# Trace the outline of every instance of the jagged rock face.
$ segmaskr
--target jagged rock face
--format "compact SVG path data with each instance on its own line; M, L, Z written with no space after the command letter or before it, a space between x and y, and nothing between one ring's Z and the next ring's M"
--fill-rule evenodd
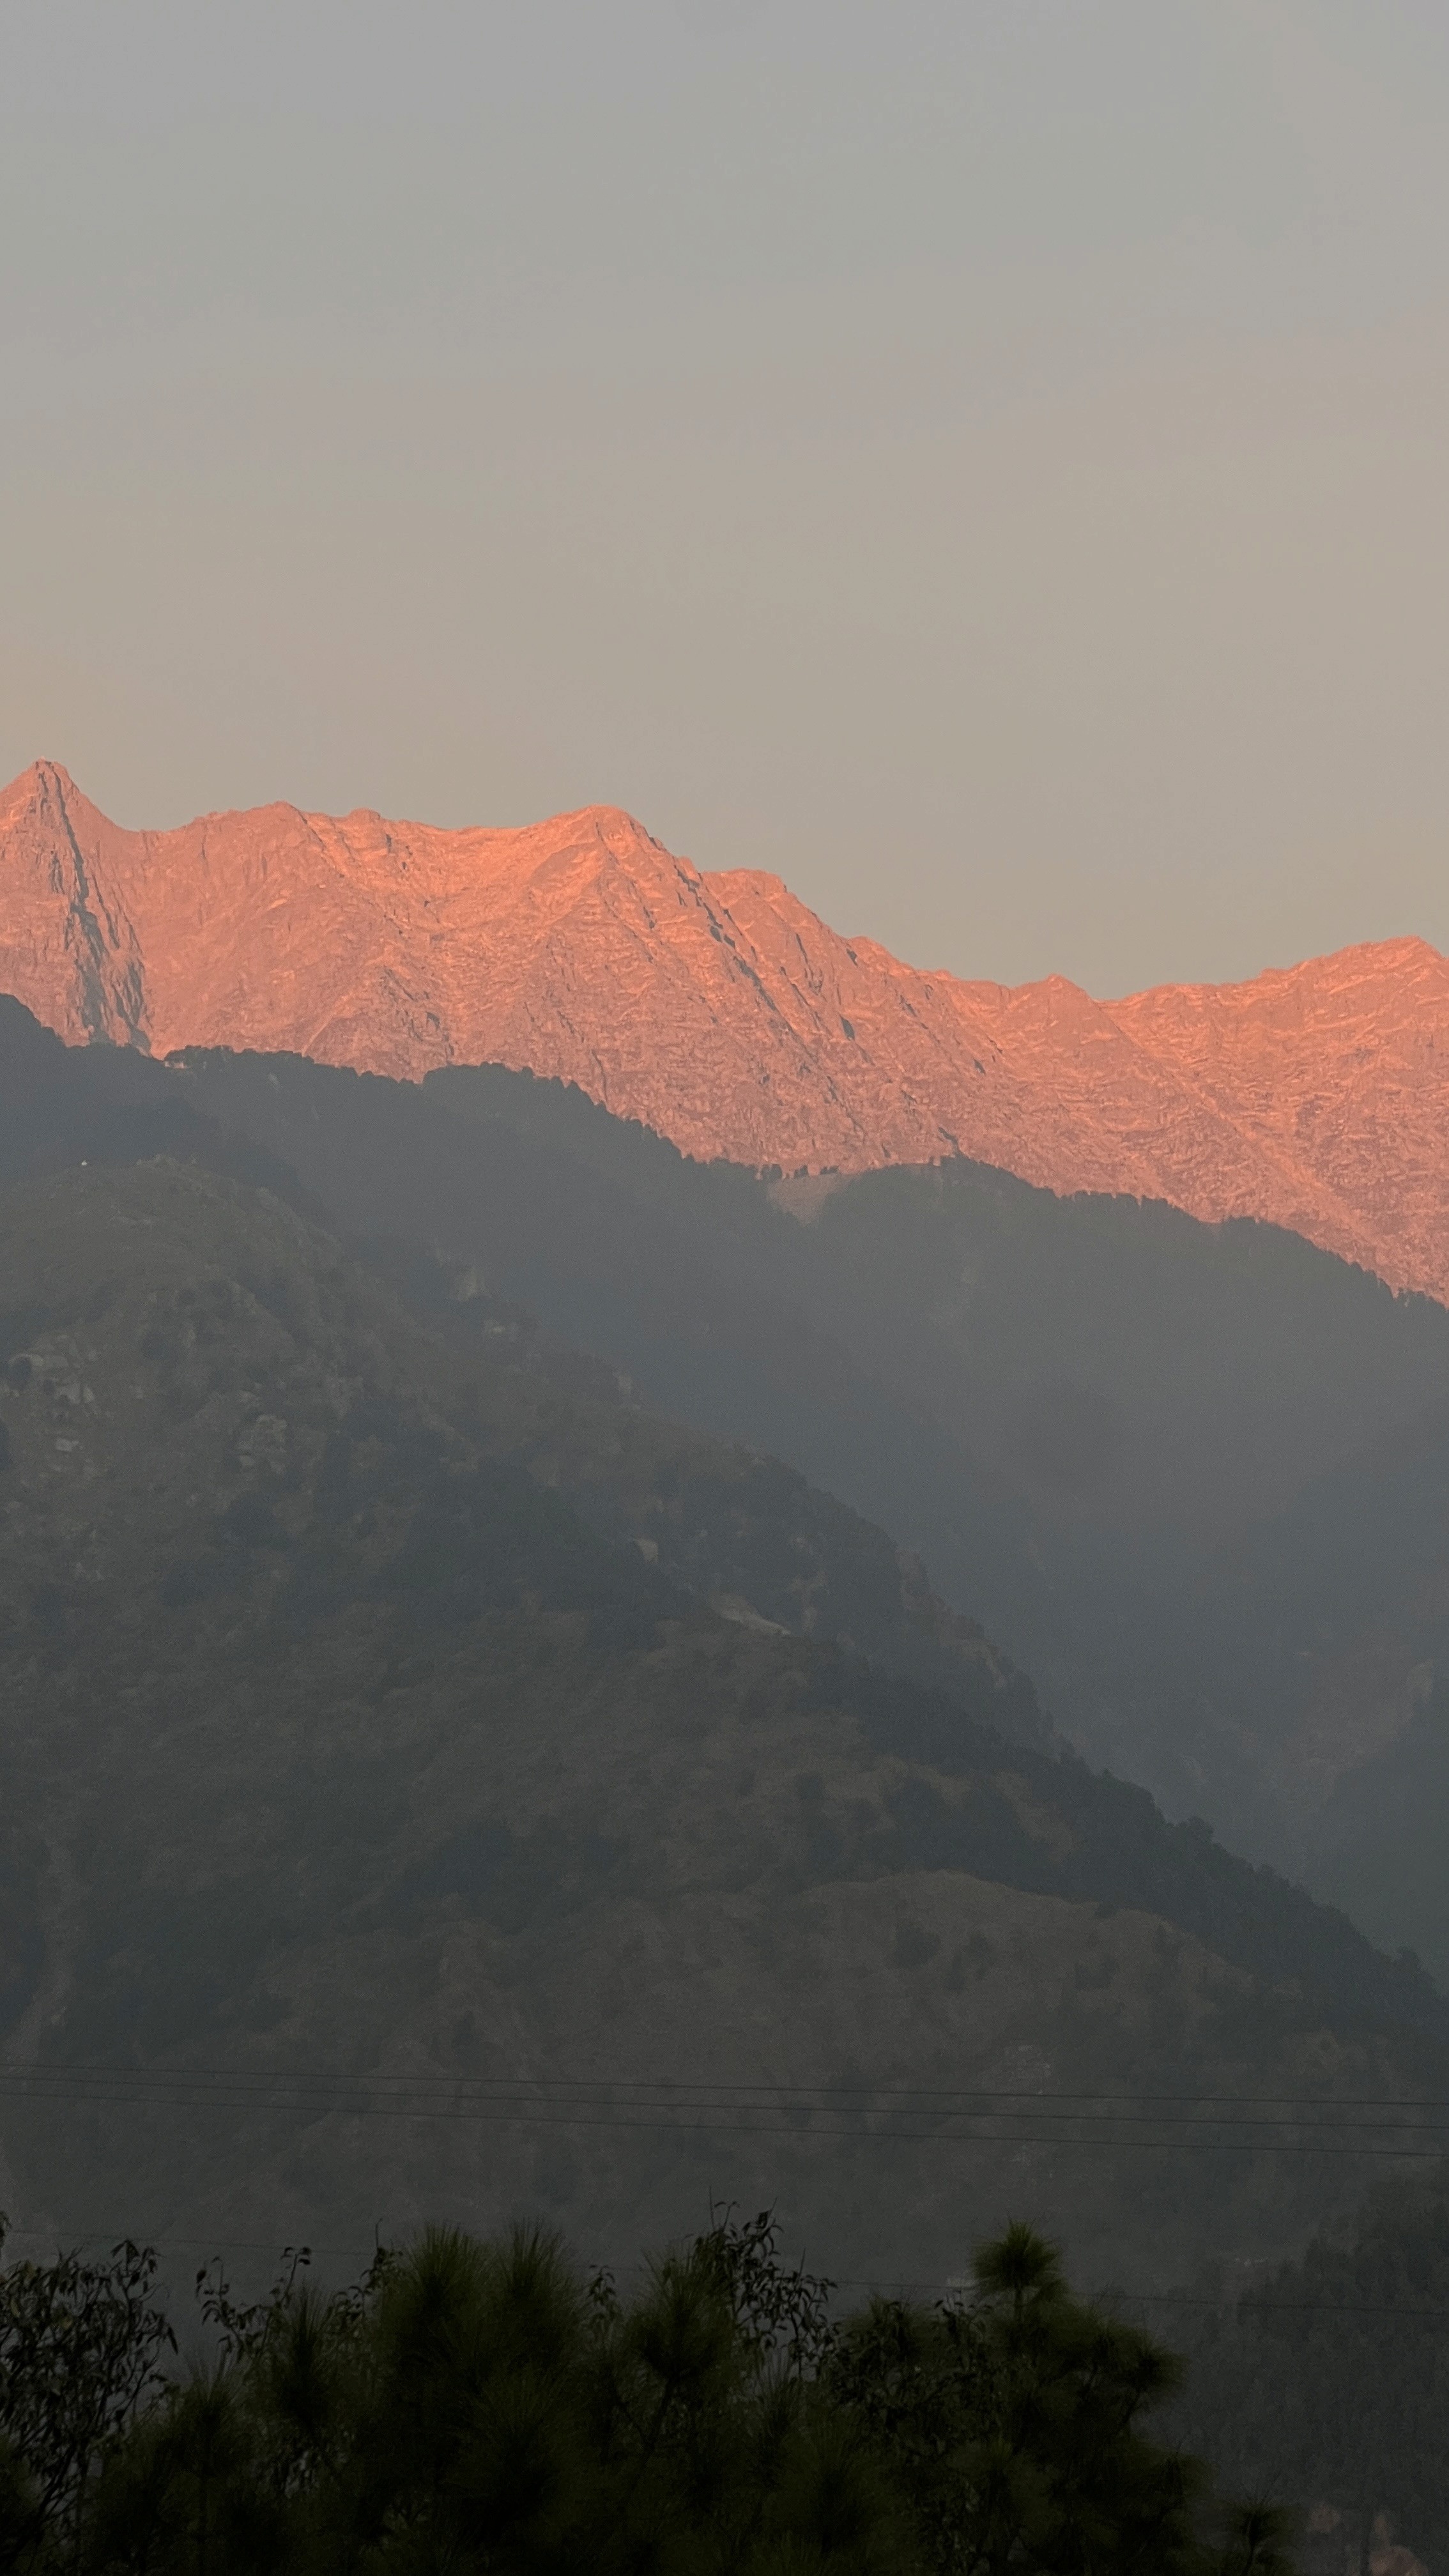
M839 938L769 874L699 872L614 808L592 808L526 829L447 832L358 812L337 820L282 805L205 818L170 833L126 832L108 822L55 765L40 763L0 796L0 983L68 1040L114 1040L164 1053L193 1044L280 1051L413 1079L442 1064L496 1062L572 1081L617 1114L641 1120L692 1154L799 1171L932 1161L959 1151L1062 1193L1088 1189L1164 1199L1203 1219L1253 1215L1292 1228L1402 1287L1449 1298L1449 962L1414 938L1358 947L1235 987L1173 987L1101 1004L1058 976L1017 990L908 968L871 940Z

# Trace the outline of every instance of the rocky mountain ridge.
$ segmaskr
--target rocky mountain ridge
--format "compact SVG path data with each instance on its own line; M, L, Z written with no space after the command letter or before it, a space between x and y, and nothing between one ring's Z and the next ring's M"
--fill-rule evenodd
M0 793L0 983L66 1039L121 1042L159 1055L197 1044L284 1052L415 1080L442 1065L493 1062L564 1079L698 1156L795 1171L853 1171L967 1155L1064 1194L1085 1190L1162 1199L1208 1221L1251 1215L1289 1228L1403 1287L1449 1296L1449 962L1417 938L1363 946L1228 987L1173 987L1099 1003L1059 976L1016 989L909 968L871 940L839 938L772 876L749 870L701 873L616 808L592 808L520 830L443 831L357 812L336 820L280 804L157 833L120 830L44 761Z

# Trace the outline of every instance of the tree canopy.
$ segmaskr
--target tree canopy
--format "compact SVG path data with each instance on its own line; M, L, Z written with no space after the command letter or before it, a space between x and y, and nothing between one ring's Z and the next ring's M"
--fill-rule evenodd
M0 2567L106 2576L428 2576L494 2570L503 2576L939 2576L1276 2576L1287 2567L1280 2518L1261 2510L1217 2511L1203 2467L1153 2438L1147 2419L1177 2386L1181 2365L1146 2335L1073 2296L1053 2248L1018 2226L977 2255L973 2295L923 2308L889 2298L837 2315L829 2284L783 2262L769 2215L742 2225L726 2214L700 2238L652 2262L627 2297L607 2274L585 2275L550 2236L525 2227L491 2243L435 2227L404 2252L381 2252L359 2284L326 2294L295 2258L268 2298L241 2305L214 2269L197 2278L209 2357L185 2373L154 2290L155 2256L125 2245L105 2264L18 2264L4 2274L0 2325Z

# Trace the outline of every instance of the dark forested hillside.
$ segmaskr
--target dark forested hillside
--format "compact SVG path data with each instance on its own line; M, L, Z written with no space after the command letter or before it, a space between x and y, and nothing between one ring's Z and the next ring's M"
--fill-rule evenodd
M738 1544L738 1583L813 1561L828 1591L836 1526L803 1489L613 1397L570 1387L501 1308L442 1332L274 1190L170 1158L79 1166L12 1186L0 1204L4 1326L0 1701L6 1782L4 2195L21 2226L352 2247L429 2211L488 2223L521 2206L545 2210L597 2253L696 2222L711 2194L779 2204L842 2275L941 2280L994 2216L1022 2205L1069 2231L1088 2275L1144 2280L1211 2254L1273 2252L1362 2186L1357 2154L1298 2153L1336 2102L1449 2091L1449 2009L1421 1974L1377 1956L1345 1922L1069 1756L997 1731L1024 1704L984 1640L934 1628L935 1680L884 1670L723 1590L721 1610L694 1583L694 1547ZM851 1592L898 1562L866 1531L838 1579ZM745 1495L717 1543L678 1498ZM1290 2127L1263 2124L1242 2100L1281 2096Z
M816 1554L834 1495L924 1562L936 1593L1030 1673L1049 1716L1094 1759L1149 1784L1175 1814L1205 1813L1223 1835L1356 1906L1381 1940L1416 1944L1449 1977L1449 1920L1385 1858L1421 1770L1430 1798L1436 1771L1421 1712L1445 1651L1441 1605L1449 1589L1442 1488L1449 1491L1449 1317L1264 1226L1205 1227L1159 1205L1060 1199L967 1163L801 1184L697 1165L562 1086L494 1069L446 1071L415 1087L283 1059L206 1055L169 1069L116 1049L65 1052L12 1004L0 1028L9 1116L0 1154L9 1170L171 1148L274 1185L334 1225L450 1333L515 1306L542 1321L535 1348L582 1384L559 1342L597 1354L600 1401L624 1374L650 1403L807 1476ZM849 1636L881 1662L930 1678L956 1652L913 1564L863 1584L841 1571L756 1595L771 1553L740 1530L713 1556L726 1519L686 1480L658 1542L678 1580L786 1626ZM747 1527L785 1508L781 1469L752 1466ZM1031 1732L1024 1693L1010 1722Z
M1161 1205L1055 1197L969 1164L773 1186L726 1167L699 1167L560 1086L492 1069L440 1073L417 1091L304 1065L212 1056L191 1060L172 1096L295 1167L348 1228L443 1244L574 1342L609 1355L668 1410L786 1458L925 1558L937 1587L1030 1671L1052 1715L1092 1756L1152 1785L1177 1813L1205 1812L1226 1836L1297 1870L1313 1865L1333 1781L1386 1749L1408 1724L1433 1655L1439 1513L1418 1506L1449 1450L1449 1316L1266 1226L1205 1227ZM1413 1938L1389 1913L1382 1937Z
M779 1459L691 1432L639 1407L628 1376L608 1362L541 1332L533 1313L488 1291L475 1262L448 1258L404 1205L384 1205L385 1171L378 1166L370 1215L395 1215L398 1230L360 1243L368 1264L464 1363L510 1362L518 1433L549 1483L564 1485L589 1526L624 1540L727 1616L842 1642L881 1665L959 1692L1007 1733L1041 1743L1049 1733L1028 1678L997 1655L975 1623L950 1610L929 1588L921 1562ZM0 1004L0 1093L8 1113L0 1141L0 1176L132 1161L165 1152L268 1189L286 1205L325 1223L325 1204L279 1156L197 1110L176 1077L126 1051L67 1052L9 1005ZM414 1094L384 1083L379 1098L411 1108ZM11 1313L12 1339L24 1316Z

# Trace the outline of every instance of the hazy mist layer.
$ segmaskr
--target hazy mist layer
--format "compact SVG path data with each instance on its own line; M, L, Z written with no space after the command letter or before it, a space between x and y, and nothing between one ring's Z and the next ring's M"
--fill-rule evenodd
M121 821L158 824L275 796L461 824L617 800L700 865L773 867L842 930L867 929L913 961L1012 980L1059 968L1102 993L1172 977L1231 977L1358 938L1415 930L1449 947L1449 755L1442 715L1449 538L1443 466L1449 422L1449 17L1433 7L1249 0L745 5L346 6L15 0L6 22L6 147L0 171L0 777L48 753Z

